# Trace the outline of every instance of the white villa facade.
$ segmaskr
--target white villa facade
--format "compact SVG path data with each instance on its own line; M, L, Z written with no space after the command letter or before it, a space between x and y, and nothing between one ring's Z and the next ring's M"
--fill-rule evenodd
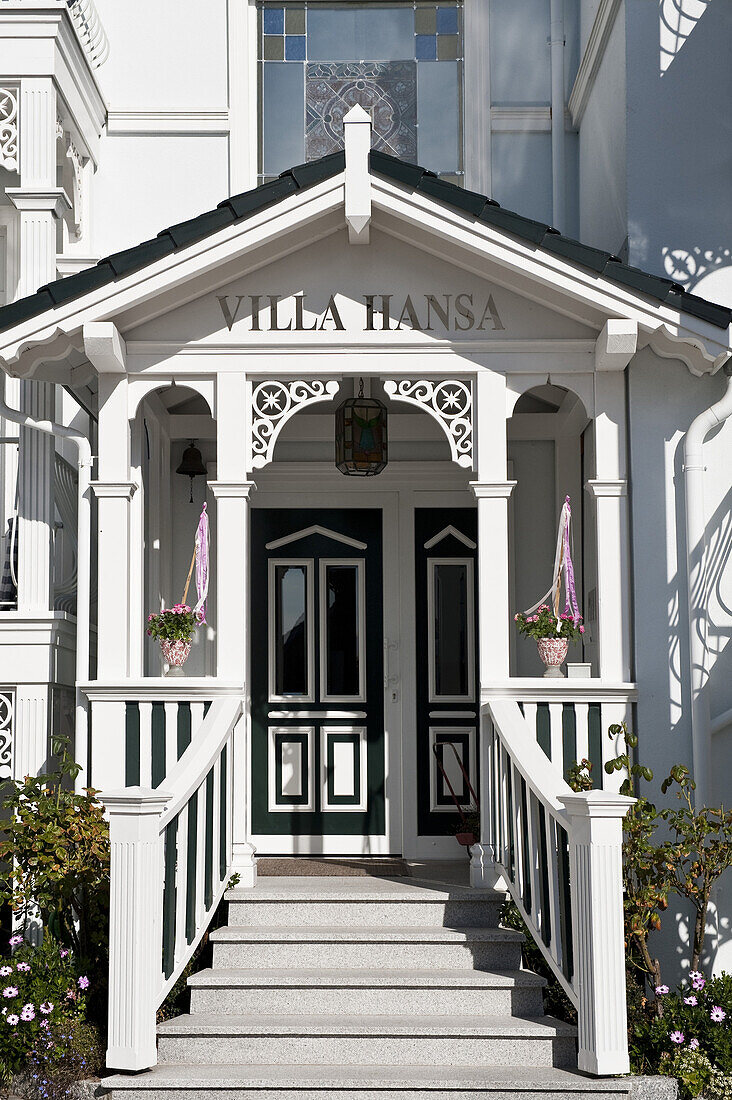
M729 470L732 453L730 177L718 128L707 131L701 113L730 92L723 52L732 24L723 0L437 0L433 3L216 0L205 12L190 0L36 0L0 2L1 364L5 378L0 454L3 560L0 640L3 777L43 771L54 732L72 736L83 785L104 791L113 842L110 1069L143 1069L155 1063L154 1010L180 975L234 871L253 887L258 855L397 856L416 861L456 859L456 814L441 763L466 806L469 780L482 799L481 843L471 849L474 888L507 884L579 1014L580 1068L599 1075L626 1072L619 838L627 804L601 766L621 748L606 731L624 720L639 732L641 757L661 780L676 761L693 768L700 802L724 801L732 756ZM512 622L550 583L559 511L571 497L576 583L587 629L564 678L546 678L532 642L518 637ZM168 669L146 631L147 615L181 599L202 504L212 523L207 620L182 671ZM345 477L333 463L337 408L360 391L386 406L389 462L375 477ZM708 965L730 970L732 894L722 884ZM564 781L569 765L590 758L597 790L574 796ZM175 471L194 442L206 471L190 480Z

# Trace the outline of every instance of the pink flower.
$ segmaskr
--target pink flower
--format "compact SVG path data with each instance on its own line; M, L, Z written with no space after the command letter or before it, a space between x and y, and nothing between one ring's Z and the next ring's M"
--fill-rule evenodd
M18 946L23 943L23 935L16 934L11 937L8 942L11 947Z
M12 967L7 965L0 967L0 976L5 977L12 973Z
M28 972L31 968L27 962L19 962L15 968L19 971Z
M59 953L61 958L66 958L69 954L70 953L69 949L61 948Z
M699 1047L699 1041L695 1038L690 1039L688 1046L692 1050L697 1050Z
M72 1001L77 1001L77 992L73 989L69 989L66 994L66 999Z
M78 980L78 985L82 990L86 990L90 984L89 978L85 976L81 976Z
M655 992L657 996L662 996L669 993L669 987L666 985L661 985L655 988Z
M46 1015L50 1014L53 1010L54 1006L52 1002L48 1001L43 1003L39 1006L42 1014Z
M28 1022L32 1021L36 1015L33 1003L29 1003L24 1005L20 1015L21 1020Z
M726 1018L726 1014L723 1009L719 1006L714 1006L710 1013L710 1019L714 1022L722 1022Z
M693 981L692 985L694 990L698 992L704 989L705 984L705 980L702 976Z
M19 1023L19 1018L17 1014L8 1014L6 1017L7 1023L11 1026L15 1026Z
M678 1030L677 1030L670 1033L670 1038L673 1043L679 1044L683 1044L684 1040L684 1033Z
M3 989L2 997L9 998L16 997L18 994L18 988L14 986L8 986Z
M689 978L693 981L701 979L703 976L701 972L697 971L691 971L689 974Z
M684 998L684 1003L688 1005L695 1006L698 1004L697 999L695 995L691 995Z
M586 633L585 632L585 627L581 625L579 627L579 632L582 634Z
M51 1026L50 1025L48 1020L42 1020L40 1026L43 1028L47 1029Z

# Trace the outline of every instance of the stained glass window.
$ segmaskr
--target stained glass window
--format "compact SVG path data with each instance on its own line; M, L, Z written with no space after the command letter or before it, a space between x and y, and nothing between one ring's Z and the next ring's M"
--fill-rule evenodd
M316 159L343 147L343 117L356 102L372 113L374 129L373 147L427 168L454 183L463 183L462 94L463 76L462 0L361 3L318 2L310 0L286 3L262 0L259 9L259 181L264 182L295 164Z

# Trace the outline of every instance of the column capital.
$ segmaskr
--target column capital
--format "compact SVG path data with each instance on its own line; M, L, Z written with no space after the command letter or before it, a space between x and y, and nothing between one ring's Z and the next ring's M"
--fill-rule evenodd
M209 481L207 484L213 495L216 500L226 498L249 499L250 495L257 488L255 481L242 481L238 482L230 481Z
M105 482L105 481L94 480L89 483L97 499L104 498L121 498L130 501L139 487L137 482L131 481Z
M63 188L18 188L7 188L6 193L14 207L20 212L49 212L58 218L71 209L71 202Z
M106 809L112 814L119 816L160 816L173 795L164 791L134 786L117 790L101 792L99 796Z
M569 816L573 818L604 819L622 819L636 801L635 798L597 789L586 792L578 792L567 795L561 795L557 798L564 806Z
M595 498L620 497L627 496L627 479L591 479L586 482L585 487Z
M470 487L477 500L488 498L503 498L508 499L517 483L516 481L476 482L470 482Z

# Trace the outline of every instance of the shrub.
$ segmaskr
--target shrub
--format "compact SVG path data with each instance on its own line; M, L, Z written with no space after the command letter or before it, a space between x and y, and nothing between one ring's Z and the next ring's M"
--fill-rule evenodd
M21 930L25 932L37 917L63 948L72 951L79 964L92 979L99 996L99 1014L103 1012L103 987L107 969L109 882L109 838L102 806L91 789L82 794L74 793L73 783L79 767L71 760L65 742L55 742L55 750L59 753L57 769L52 772L13 783L3 804L8 814L4 837L0 844L0 901L9 903Z
M78 1017L44 1030L39 1036L28 1058L26 1085L24 1090L27 1100L65 1100L71 1093L71 1088L76 1082L99 1075L104 1065L104 1055L97 1031L93 1026Z
M46 1047L48 1037L65 1034L71 1026L84 1022L90 981L70 950L60 945L47 933L40 947L35 948L23 943L19 935L11 937L10 946L19 948L12 954L0 959L0 1078L5 1084L28 1066L37 1046Z

